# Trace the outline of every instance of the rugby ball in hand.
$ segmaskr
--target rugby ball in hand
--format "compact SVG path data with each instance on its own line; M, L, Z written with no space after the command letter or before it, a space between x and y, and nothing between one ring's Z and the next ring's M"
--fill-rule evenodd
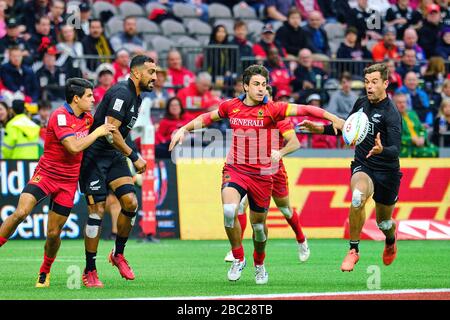
M369 130L369 121L367 116L364 112L360 111L353 114L346 120L342 131L343 139L347 145L354 146L360 144L365 138Z

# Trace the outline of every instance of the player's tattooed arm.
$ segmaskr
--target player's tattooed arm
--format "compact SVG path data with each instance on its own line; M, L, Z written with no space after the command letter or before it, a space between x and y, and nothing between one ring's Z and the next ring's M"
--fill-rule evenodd
M177 144L181 144L187 132L190 132L194 130L199 129L206 127L210 125L214 122L219 121L221 118L219 114L218 109L210 112L205 113L197 117L179 129L173 136L168 150L171 151Z
M94 143L97 138L110 134L116 131L116 127L112 124L105 124L98 127L91 133L85 137L78 139L73 135L66 137L61 142L66 149L68 151L72 154L75 154L84 150L89 147L93 143Z

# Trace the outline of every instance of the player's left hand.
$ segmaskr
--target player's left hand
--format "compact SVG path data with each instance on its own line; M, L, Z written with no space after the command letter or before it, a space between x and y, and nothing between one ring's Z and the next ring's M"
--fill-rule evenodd
M135 168L137 173L140 174L146 171L146 164L147 164L145 160L140 157L133 163L133 164Z
M368 158L373 155L379 154L383 151L383 147L381 143L380 133L379 131L375 139L375 146L374 146L366 157L367 158Z
M273 163L277 163L281 160L282 156L281 152L277 150L272 150L271 153L271 160Z

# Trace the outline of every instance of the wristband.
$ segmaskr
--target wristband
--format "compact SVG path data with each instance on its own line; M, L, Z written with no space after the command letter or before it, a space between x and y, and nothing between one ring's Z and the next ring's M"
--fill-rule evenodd
M133 150L132 151L128 157L133 163L137 161L139 158L138 154Z

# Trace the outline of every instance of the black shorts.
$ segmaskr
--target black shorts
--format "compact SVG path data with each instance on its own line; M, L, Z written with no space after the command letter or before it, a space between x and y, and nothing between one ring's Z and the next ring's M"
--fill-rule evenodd
M363 172L367 174L371 179L374 185L374 191L373 198L375 202L385 205L392 205L396 203L398 199L398 196L401 179L403 174L399 171L379 171L373 170L356 161L352 161L351 166L351 175L352 175L358 172Z
M94 201L87 200L89 204L105 201L109 191L108 186L110 182L122 177L132 177L126 157L118 151L101 151L90 148L84 152L80 175L80 189L86 196L89 200L89 196L93 196Z

